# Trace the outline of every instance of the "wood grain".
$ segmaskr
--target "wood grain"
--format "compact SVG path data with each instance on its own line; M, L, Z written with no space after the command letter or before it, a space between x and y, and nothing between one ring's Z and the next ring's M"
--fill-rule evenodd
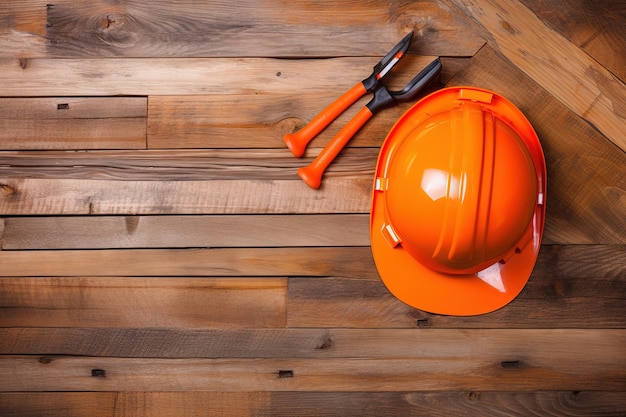
M54 276L62 277L67 276L79 277L84 276L169 276L177 277L192 276L260 276L269 277L294 275L299 276L375 276L375 269L369 247L329 247L299 248L279 247L277 248L227 248L205 249L135 249L87 250L0 251L0 276L8 277L27 276L39 277Z
M623 244L609 247L574 245L561 247L543 247L535 270L523 292L506 308L490 314L470 318L432 315L407 306L391 295L378 277L369 248L295 248L183 250L24 251L0 251L0 260L3 288L2 294L7 306L2 313L8 320L18 320L28 312L34 317L32 326L42 326L46 323L82 326L81 317L94 318L90 325L101 327L114 326L110 320L98 325L97 318L104 305L112 310L114 317L136 298L139 305L145 304L140 293L129 293L122 299L106 290L114 284L123 288L141 288L166 294L175 293L180 279L159 281L140 278L117 278L116 274L124 273L135 276L233 276L304 276L308 278L290 278L287 300L287 324L291 327L345 327L382 328L386 327L467 328L560 328L623 328L626 318L623 307L626 291L622 278L626 272L626 248ZM157 303L144 307L146 319L162 316ZM78 298L86 301L77 307L82 314L66 315L68 305ZM56 276L79 274L76 278L11 278L45 275ZM196 315L203 316L206 309L200 304ZM88 275L111 276L111 278L81 278ZM32 308L37 305L49 306L42 310ZM20 322L10 322L19 327Z
M7 417L27 416L48 417L63 415L102 417L113 415L123 417L139 416L164 417L183 412L190 417L213 415L228 417L292 417L296 415L306 415L312 417L333 417L339 415L350 417L388 417L402 415L429 415L435 417L445 417L457 414L478 415L492 417L505 415L525 416L531 413L542 415L574 415L582 417L596 417L600 415L619 415L626 412L626 402L620 393L607 391L560 391L514 392L475 391L413 392L215 392L85 392L55 393L0 393L0 412Z
M545 358L561 354L563 360L574 360L584 352L574 352L570 346L592 346L596 343L608 346L618 346L624 339L624 329L575 329L566 331L561 329L359 329L324 328L299 329L243 328L238 326L228 329L217 326L217 328L194 329L190 328L33 328L8 328L0 330L0 355L28 354L48 357L63 356L115 357L128 358L291 358L395 358L430 359L451 357L470 358L478 352L485 357L495 358L508 355L510 360L526 358L538 342L545 347L541 354Z
M102 417L123 416L163 417L182 414L188 417L214 415L229 417L246 417L271 416L270 395L265 392L161 392L154 393L136 392L31 393L0 393L0 411L3 416L28 416L49 417L62 415L67 416Z
M269 180L265 179L194 181L113 181L83 180L13 179L0 178L0 215L41 215L134 214L193 214L300 213L304 214L323 213L362 213L369 209L372 179L327 179L318 192L313 190L297 177L294 167L292 180Z
M128 151L129 150L72 152L56 151L30 151L26 152L14 151L0 151L0 176L15 179L70 179L131 181L136 180L169 182L195 180L293 180L297 179L296 170L300 167L309 164L320 150L315 142L306 152L304 158L295 158L283 144L280 149L175 149ZM325 178L367 178L373 180L374 168L379 148L349 148L343 150L326 171Z
M46 119L90 119L113 118L147 118L147 97L52 97L14 98L0 98L0 119L31 119L35 120Z
M455 5L489 32L493 43L503 55L566 106L590 123L623 151L626 151L626 137L623 130L626 125L626 85L609 71L544 23L522 4L514 0L475 0L469 1L451 0Z
M626 54L626 38L623 34L626 23L626 13L623 2L619 0L595 1L578 0L574 1L558 1L522 0L522 2L540 18L558 31L566 38L590 55L623 81L626 81L626 62L623 58Z
M0 369L4 375L14 375L9 379L0 379L0 388L4 391L211 391L219 390L228 392L249 391L391 391L413 390L436 391L452 386L459 390L518 390L522 391L545 390L621 390L625 388L626 373L614 366L622 357L618 347L624 344L623 334L613 340L608 337L598 338L579 344L580 349L571 349L571 344L552 353L550 345L542 344L547 349L526 352L522 361L509 349L517 345L519 336L500 346L500 355L492 357L472 353L463 356L408 359L337 358L295 359L165 359L58 357L0 356ZM592 354L601 351L603 356Z
M286 279L276 278L245 279L241 278L222 279L218 278L204 279L180 278L171 279L141 278L132 279L114 278L22 278L18 279L1 279L0 302L3 307L0 313L1 327L26 326L40 326L61 327L77 325L81 327L104 327L193 328L281 327L285 325L287 283ZM246 305L247 311L241 309L242 305Z
M202 216L93 216L77 218L71 217L12 217L5 220L5 234L1 246L3 250L145 248L238 247L321 246L369 246L369 216L365 214L328 214L324 215L224 215Z
M150 148L248 148L285 147L282 138L286 133L293 133L302 127L343 92L339 87L326 91L295 94L236 94L200 96L152 96L149 100L148 136ZM393 124L413 103L400 103L381 112L361 129L350 142L349 146L379 146ZM406 55L386 78L385 85L391 90L400 91L410 82L417 72L433 59L429 57ZM310 143L312 147L324 146L372 97L368 94L348 109ZM448 80L467 63L466 59L447 60L440 76L441 81ZM439 86L437 80L424 88L421 97Z
M87 59L0 58L0 96L24 97L33 96L100 96L129 95L145 96L156 95L196 95L288 93L328 92L336 91L339 95L370 74L374 65L379 61L381 57L342 57L338 58L297 60L291 59L261 58L94 58ZM420 69L433 60L435 56L419 56Z
M127 119L57 120L22 120L0 119L0 148L5 150L16 149L24 150L55 149L78 150L85 149L144 149L146 145L146 119L134 119Z
M87 98L55 97L53 98L0 98L0 149L142 149L146 147L146 135L147 99L137 97L109 98L97 97Z
M319 5L304 1L269 1L261 3L250 0L229 4L217 1L197 2L185 1L175 5L165 1L135 2L124 4L113 4L103 1L92 2L60 0L53 4L42 1L30 0L9 8L4 13L9 23L6 30L0 33L0 49L4 56L88 57L93 56L163 57L284 56L293 57L383 55L410 30L416 30L419 42L413 48L422 51L435 51L446 56L470 56L484 43L480 36L468 29L468 24L457 11L434 1L412 3L377 1L356 5L345 1ZM346 17L338 20L337 15Z
M283 136L298 130L341 94L342 92L301 94L296 96L284 94L194 96L161 96L151 97L149 101L148 146L153 149L188 148L284 148ZM349 146L380 146L388 131L400 115L409 108L410 102L402 105L383 111L364 126L350 141ZM372 97L366 96L338 118L311 143L311 147L323 147ZM239 105L243 102L247 103L244 108ZM231 108L240 108L236 113Z

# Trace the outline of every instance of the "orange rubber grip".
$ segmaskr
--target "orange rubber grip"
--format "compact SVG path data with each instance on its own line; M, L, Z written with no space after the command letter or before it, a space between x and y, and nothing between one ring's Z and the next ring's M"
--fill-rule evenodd
M285 135L283 140L293 154L297 157L301 157L304 153L305 149L309 142L323 130L335 119L351 105L355 102L367 92L365 87L361 81L333 102L328 106L299 131L295 133Z
M333 138L313 161L309 165L298 170L298 175L312 188L317 189L321 184L321 180L325 170L328 166L336 157L358 130L371 118L373 114L367 107L363 107L351 121L343 127L337 135Z

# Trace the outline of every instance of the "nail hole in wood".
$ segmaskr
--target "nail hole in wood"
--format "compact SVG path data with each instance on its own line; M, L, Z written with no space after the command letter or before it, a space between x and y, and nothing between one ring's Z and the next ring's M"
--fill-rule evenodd
M92 369L91 372L91 376L94 377L106 377L106 371L102 369Z
M292 370L279 370L278 373L278 378L293 378L294 374Z
M522 366L522 362L518 360L514 360L512 361L503 361L501 362L501 366L504 368L510 369L511 368L521 368Z
M424 318L422 319L418 319L417 322L417 327L420 328L431 328L432 326L432 320L429 318Z
M57 109L60 110L66 110L70 108L69 104L67 103L61 103L57 104Z

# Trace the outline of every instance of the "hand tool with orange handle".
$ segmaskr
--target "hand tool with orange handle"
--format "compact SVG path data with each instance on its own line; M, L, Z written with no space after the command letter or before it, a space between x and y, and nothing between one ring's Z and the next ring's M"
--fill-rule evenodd
M404 37L380 62L375 65L371 75L357 84L332 103L318 115L312 119L309 123L296 133L285 135L283 139L287 146L296 157L301 157L304 153L305 149L309 142L323 130L344 111L365 94L373 92L380 84L382 79L404 55L408 49L412 39L413 31Z
M411 101L439 74L442 66L439 58L436 58L413 78L401 91L389 91L382 83L377 85L373 92L374 96L370 102L366 104L348 124L341 129L338 133L309 165L298 170L298 174L310 187L315 189L319 188L324 171L358 130L377 112L398 103Z

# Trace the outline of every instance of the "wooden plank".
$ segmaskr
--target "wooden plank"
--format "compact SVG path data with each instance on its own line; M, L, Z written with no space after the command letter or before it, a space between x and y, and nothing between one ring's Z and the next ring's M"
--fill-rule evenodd
M520 0L542 20L557 30L566 38L586 52L623 81L626 81L626 62L623 58L626 54L626 38L623 31L626 26L626 13L624 9L624 3L620 0L608 0L600 2L579 2L575 3L562 0L554 1Z
M0 149L142 149L146 147L146 135L147 97L97 98L47 97L49 98L0 98Z
M59 415L94 417L130 417L141 416L162 417L182 414L188 417L215 415L226 417L248 417L257 416L292 417L297 414L312 417L388 417L402 415L427 415L435 417L444 417L452 415L478 415L486 417L508 415L574 415L582 417L596 417L600 415L618 415L626 413L626 401L621 393L606 391L543 391L537 392L459 391L429 392L270 392L71 392L49 393L0 393L0 411L4 417L55 417Z
M13 97L11 98L0 98L0 119L24 119L28 120L53 119L93 119L110 118L114 119L123 118L147 118L147 97L45 97L27 98Z
M285 308L287 288L287 279L275 278L260 278L254 279L236 278L222 279L218 278L204 279L180 278L173 279L139 278L130 279L118 278L21 278L17 279L1 279L0 303L3 307L0 313L0 323L1 327L26 326L41 326L60 327L71 326L102 327L146 327L193 328L282 327L285 323Z
M330 214L325 215L224 215L202 216L138 216L38 217L12 217L5 220L5 233L1 248L5 250L44 249L96 249L119 248L179 248L202 247L267 247L290 246L369 246L369 214Z
M209 249L138 249L86 250L0 251L0 276L8 277L29 276L37 277L68 276L78 277L87 276L170 276L174 277L195 276L260 276L268 277L285 276L375 276L376 272L369 247L279 248L231 248Z
M310 278L291 278L289 284L288 309L288 327L373 327L476 328L506 327L511 328L623 328L626 323L626 314L623 305L626 294L626 245L603 246L599 245L543 246L540 252L538 262L526 286L519 296L503 308L486 315L467 317L444 316L427 313L409 306L396 299L376 276L362 279L366 277L316 279Z
M498 49L503 55L574 112L589 122L622 150L626 150L626 137L623 130L626 125L626 85L599 63L548 26L520 2L515 0L473 0L469 1L451 0L464 13L484 27L488 33L490 44Z
M372 183L372 179L342 179L326 178L320 190L312 190L296 176L294 167L292 180L223 180L201 181L116 181L82 180L16 179L0 178L0 215L64 215L87 214L198 214L299 213L303 214L324 213L363 213L369 210Z
M513 415L560 415L595 416L602 413L619 415L626 409L626 398L620 393L596 391L590 392L541 391L537 392L480 392L476 391L456 392L407 392L402 391L394 393L361 392L357 393L315 393L277 392L271 393L271 407L267 415L278 416L306 415L313 417L328 417L340 415L347 417L417 416L422 415L441 417L456 415L494 416Z
M498 92L514 102L527 116L538 134L546 156L548 182L547 187L547 212L544 243L574 242L579 243L626 243L626 163L626 154L586 123L499 55L491 48L487 46L471 59L471 63L456 74L449 85L477 85ZM567 134L564 134L563 126L567 126Z
M72 120L62 119L55 120L49 119L36 120L0 119L0 149L6 150L55 149L77 150L84 149L142 149L146 147L146 120L138 118L115 118L113 119L76 119Z
M526 391L549 390L624 390L626 386L626 369L616 366L623 358L621 350L625 342L623 333L614 339L601 337L582 341L575 350L558 342L562 335L557 335L555 344L545 343L537 350L535 344L530 352L516 350L522 335L513 336L505 343L500 343L498 352L495 356L478 355L474 344L451 346L452 355L430 358L388 359L354 358L274 359L169 359L62 357L0 356L0 375L11 375L0 379L0 391L26 391L210 391L239 392L274 391L320 391L324 392L345 391L404 391L479 390Z
M18 97L33 96L106 96L123 95L127 96L174 95L250 94L261 93L297 94L334 91L339 95L370 74L373 67L381 57L341 57L343 58L302 60L263 58L129 58L89 59L0 58L0 96ZM435 56L421 56L416 58L421 68L430 63Z
M179 415L189 417L213 415L227 417L256 417L270 414L258 414L265 410L270 410L269 403L270 394L261 392L160 392L156 393L142 392L85 392L83 393L24 393L0 394L0 411L5 417L14 416L74 416L97 417L128 416L161 417Z
M28 0L6 8L3 13L7 21L7 28L0 33L0 50L4 56L40 56L63 57L101 56L153 57L170 56L184 57L227 56L283 56L287 57L383 55L409 30L416 30L419 42L413 47L417 50L435 51L446 56L471 56L483 43L482 38L468 29L468 23L453 9L441 5L433 0L407 4L397 1L390 2L379 0L356 6L350 2L337 2L317 6L305 1L291 1L288 6L278 1L259 3L253 0L228 3L217 1L198 2L184 1L174 5L166 1L136 2L114 5L104 1L93 2L61 0L49 4L44 1Z
M0 177L11 178L117 180L125 181L134 180L169 181L244 179L251 180L290 180L297 179L296 170L300 167L309 164L320 148L309 148L303 158L295 158L283 143L280 149L221 149L113 151L88 151L79 153L58 151L0 151ZM353 149L349 148L343 150L326 171L325 177L373 178L375 162L378 154L378 148L365 148Z
M519 341L509 353L520 358L533 351L538 344L547 346L543 352L546 356L559 354L571 355L568 346L587 346L591 341L604 339L609 346L617 345L624 340L624 329L574 329L570 330L556 329L353 329L327 328L298 329L242 328L197 329L187 328L177 329L117 328L8 328L0 329L0 355L77 356L139 358L344 358L378 359L395 358L431 359L445 357L469 357L479 352L482 357L497 357L514 340Z

